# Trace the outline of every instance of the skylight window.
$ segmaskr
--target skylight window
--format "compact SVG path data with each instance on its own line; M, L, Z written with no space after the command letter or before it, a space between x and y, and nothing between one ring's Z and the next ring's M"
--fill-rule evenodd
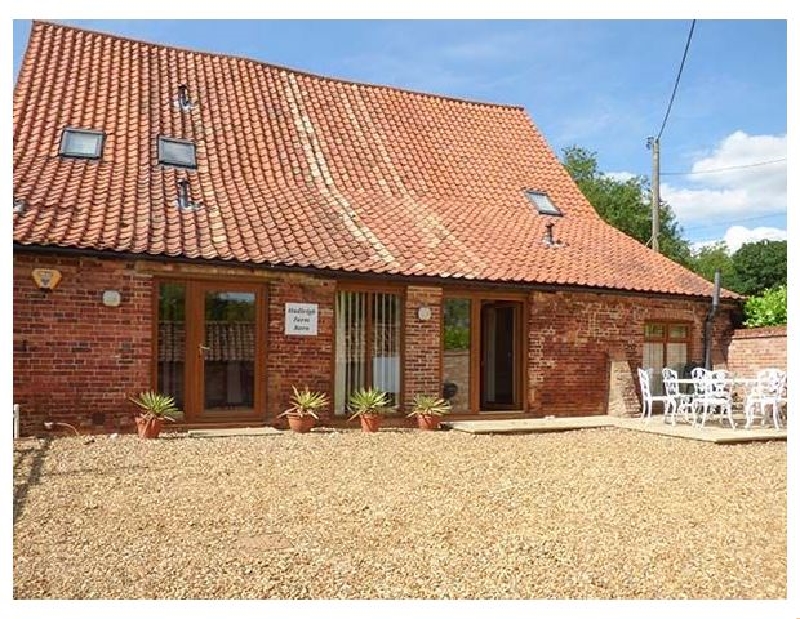
M103 131L69 128L65 128L62 134L59 155L66 157L92 159L98 159L101 157L104 140L104 135Z
M542 214L556 216L561 216L563 215L559 209L554 205L546 193L532 190L526 190L525 192L526 196L534 205L539 213Z
M187 168L196 168L196 148L194 143L190 141L159 136L158 143L158 164L170 165Z

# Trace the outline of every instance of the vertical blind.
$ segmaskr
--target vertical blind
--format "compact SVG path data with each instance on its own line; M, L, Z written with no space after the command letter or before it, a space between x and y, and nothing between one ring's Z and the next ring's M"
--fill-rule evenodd
M387 392L390 406L399 405L400 379L400 348L401 310L400 295L389 293L341 291L337 295L335 312L336 328L336 357L334 398L335 414L345 415L350 394L362 388L373 387Z

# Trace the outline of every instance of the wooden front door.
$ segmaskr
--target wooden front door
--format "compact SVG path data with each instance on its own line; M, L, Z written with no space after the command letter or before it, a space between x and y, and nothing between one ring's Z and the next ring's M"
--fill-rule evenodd
M210 421L220 422L263 417L265 412L263 387L265 383L263 358L266 301L263 286L258 284L191 281L159 282L157 353L157 391L174 396L187 422Z

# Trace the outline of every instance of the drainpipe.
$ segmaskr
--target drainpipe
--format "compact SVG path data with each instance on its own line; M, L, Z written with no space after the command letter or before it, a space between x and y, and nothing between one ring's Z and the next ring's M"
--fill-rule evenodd
M15 404L13 406L13 438L18 440L19 436L19 405Z
M711 369L712 330L713 325L713 321L718 309L720 296L720 282L721 278L720 271L718 268L715 272L714 289L711 307L706 317L704 325L704 348L705 352L704 359L704 365L706 369Z

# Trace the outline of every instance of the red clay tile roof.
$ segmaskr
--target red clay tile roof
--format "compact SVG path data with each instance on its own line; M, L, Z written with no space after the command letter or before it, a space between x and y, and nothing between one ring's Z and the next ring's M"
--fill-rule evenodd
M35 21L14 92L14 198L26 202L22 213L14 213L14 241L21 245L44 245L354 271L515 282L566 284L694 295L711 295L712 285L601 221L521 107L479 103L315 76L246 59L184 50ZM66 159L57 156L64 126L104 130L106 137L101 161ZM157 135L191 139L197 143L197 170L186 171L157 165ZM538 214L523 193L524 188L545 191L564 216L556 218ZM191 198L203 206L191 212L176 209L177 180L189 178ZM179 84L187 84L194 107L187 113L175 104ZM553 222L561 248L543 244L546 224Z

